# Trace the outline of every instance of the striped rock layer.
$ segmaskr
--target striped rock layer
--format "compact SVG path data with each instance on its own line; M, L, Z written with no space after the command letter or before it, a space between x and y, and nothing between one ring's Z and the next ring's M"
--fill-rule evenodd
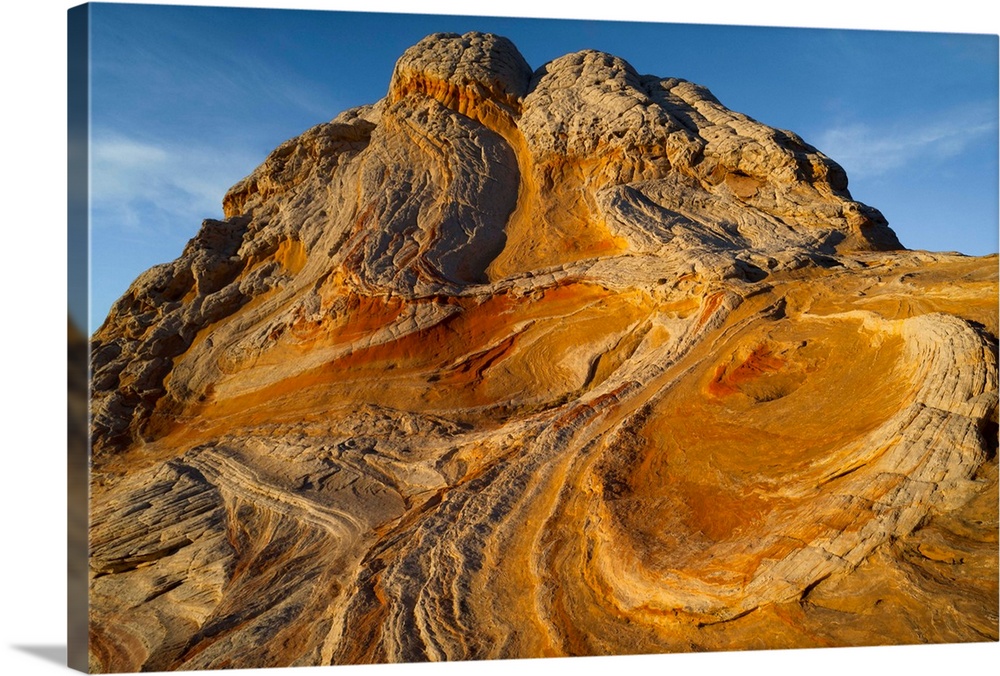
M225 221L206 221L179 259L140 275L92 339L91 668L102 672L997 640L997 259L905 251L878 211L851 199L843 169L800 138L728 110L703 87L682 80L641 75L618 57L591 51L567 55L532 71L510 41L496 36L436 34L409 49L399 60L384 100L342 114L283 144L224 197Z

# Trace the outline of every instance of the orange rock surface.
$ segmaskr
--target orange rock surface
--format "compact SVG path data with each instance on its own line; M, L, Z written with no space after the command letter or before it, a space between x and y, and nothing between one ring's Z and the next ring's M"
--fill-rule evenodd
M91 668L102 672L997 640L997 259L904 250L877 210L851 200L843 169L803 140L725 109L705 88L680 80L638 75L624 60L594 51L569 55L532 71L511 43L496 35L431 35L401 57L385 100L345 113L284 144L225 196L226 221L207 221L177 261L146 272L133 284L92 339L93 480L90 528Z

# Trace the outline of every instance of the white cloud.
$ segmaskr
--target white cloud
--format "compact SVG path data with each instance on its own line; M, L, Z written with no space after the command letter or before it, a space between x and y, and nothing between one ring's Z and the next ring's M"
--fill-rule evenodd
M153 265L168 261L180 254L187 241L197 233L204 218L222 218L222 200L227 189L251 171L264 158L258 153L221 144L212 145L190 141L182 144L142 138L101 130L93 134L90 148L91 264L91 330L100 325L114 300L122 294L139 273Z
M816 147L843 166L851 178L870 178L886 174L915 161L939 161L952 158L960 154L973 144L982 141L997 129L996 112L985 106L975 106L930 119L913 122L895 121L878 125L860 123L831 128L818 136Z
M171 231L191 237L203 218L221 217L221 201L228 188L253 169L258 158L250 159L248 153L234 152L230 149L203 147L184 147L168 143L143 140L114 133L94 133L91 146L91 203L94 217L93 224L95 231L105 234L140 231L146 234L166 234Z
M169 177L169 155L163 148L122 137L105 137L94 141L91 146L91 194L96 204L102 207L112 207L115 202L124 204L146 194Z
M109 163L132 167L139 167L151 163L162 163L169 156L164 149L157 146L118 136L101 139L94 143L92 147L94 161L100 163Z

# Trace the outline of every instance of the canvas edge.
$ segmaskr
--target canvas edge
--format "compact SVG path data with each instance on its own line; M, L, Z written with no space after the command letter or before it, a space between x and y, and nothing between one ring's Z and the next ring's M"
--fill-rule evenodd
M80 5L67 10L67 238L67 286L70 329L67 364L68 411L67 450L67 667L88 672L88 587L89 443L89 328L86 323L89 312L89 172L90 82L89 46L90 5Z

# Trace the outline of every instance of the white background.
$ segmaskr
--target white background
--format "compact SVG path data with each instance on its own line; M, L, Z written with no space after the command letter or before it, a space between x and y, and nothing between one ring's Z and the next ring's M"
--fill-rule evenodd
M19 675L59 673L65 671L65 468L66 296L65 292L66 134L66 10L77 3L41 0L6 4L0 25L3 77L0 81L2 126L0 236L3 326L0 353L5 393L2 406L6 443L2 443L2 542L0 673ZM580 3L549 0L508 0L502 5L436 0L407 4L395 0L262 2L175 2L160 0L160 4L197 4L581 18L681 22L999 33L996 8L983 0L950 0L938 3L897 3L896 13L884 3L849 0L820 3L715 0L710 3L656 3L656 7L616 2L586 9ZM489 676L515 670L526 674L630 672L638 674L738 671L748 673L868 674L884 670L915 674L992 672L1000 662L1000 643L963 645L569 659L401 666L339 667L217 672L238 675L334 673L343 675L444 676L473 672Z

